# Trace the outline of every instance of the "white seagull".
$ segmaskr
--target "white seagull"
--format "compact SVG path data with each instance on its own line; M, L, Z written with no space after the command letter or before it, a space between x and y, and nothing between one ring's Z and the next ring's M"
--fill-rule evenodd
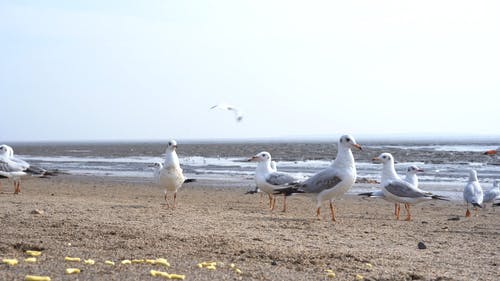
M469 180L464 189L463 193L463 197L467 208L465 217L470 217L471 215L469 208L469 203L473 205L475 210L479 207L482 208L483 198L483 191L480 185L477 176L477 172L472 169L469 172Z
M496 200L500 200L500 186L497 180L494 180L493 183L493 187L486 191L484 191L483 199L483 203L490 203L490 202L494 204Z
M177 207L176 206L176 195L179 188L185 183L196 181L193 179L187 179L184 177L182 168L180 166L179 160L176 152L177 144L176 140L170 140L167 145L165 156L165 160L163 165L158 165L158 169L155 172L155 176L159 185L165 188L165 198L167 209L169 206L167 195L168 192L173 193L173 208Z
M276 190L275 194L281 194L290 195L296 193L303 193L315 196L317 209L316 214L318 219L321 219L320 212L322 202L329 200L332 221L336 221L333 203L334 199L339 198L355 183L356 177L356 168L354 158L351 149L354 148L361 150L361 146L357 144L354 138L349 135L344 135L339 139L337 155L331 166L321 171L302 182L289 187Z
M400 216L400 205L397 201L389 199L389 198L385 196L384 191L380 189L372 192L362 193L357 195L364 196L365 196L373 198L381 198L385 200L395 204L394 214L395 214L397 220L399 220ZM414 165L407 167L406 177L405 175L405 181L411 184L416 188L420 190L418 187L418 178L417 173L421 172L425 171L424 170Z
M160 184L160 172L163 168L163 164L160 162L156 162L148 166L153 168L153 175L154 181L156 184Z
M21 190L20 186L21 178L28 175L43 176L47 174L48 175L47 171L41 168L31 166L30 164L14 156L14 152L11 146L4 144L0 146L0 177L12 179L14 183L14 194L19 194Z
M383 164L381 180L382 190L385 196L386 197L394 202L405 203L405 207L407 214L407 221L411 221L410 205L419 203L423 201L434 199L448 201L444 197L437 195L433 195L432 193L423 191L409 183L401 179L397 174L394 167L394 157L389 153L382 153L380 156L373 158L373 161L379 162Z
M255 173L255 181L258 189L268 194L269 196L269 203L271 212L275 207L276 199L273 195L275 189L291 183L298 182L298 179L289 174L282 172L277 172L276 167L272 168L271 155L269 152L263 151L251 157L248 161L258 162L257 167ZM283 212L287 211L286 210L286 196L284 196L283 207Z
M241 122L243 118L243 114L241 111L241 110L234 106L228 104L220 103L222 104L218 104L211 107L210 109L218 109L232 111L234 112L235 116L237 122Z

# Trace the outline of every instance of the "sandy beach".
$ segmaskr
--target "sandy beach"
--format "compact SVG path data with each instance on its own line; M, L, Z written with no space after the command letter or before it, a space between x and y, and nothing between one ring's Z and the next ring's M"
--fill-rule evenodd
M162 189L153 184L100 177L61 176L49 179L28 179L23 181L22 194L13 196L11 184L3 180L0 201L0 258L17 258L20 264L13 266L0 263L0 280L23 280L27 274L50 276L54 280L162 280L149 274L151 269L186 275L186 280L329 280L324 270L332 270L336 276L333 280L356 280L357 275L363 276L364 280L498 280L500 276L500 209L495 210L489 206L470 218L464 218L465 206L460 202L425 202L412 208L413 222L396 221L392 215L393 205L382 200L368 200L353 195L345 196L336 203L337 223L329 221L329 209L324 204L321 222L315 219L315 204L308 197L293 197L288 200L288 212L280 212L282 198L278 199L277 210L270 212L266 207L266 197L261 205L259 195L243 195L251 182L247 182L239 188L229 187L223 182L201 180L182 188L178 195L178 205L175 210L165 209ZM122 265L121 260L166 258L172 266L144 264ZM25 263L25 250L41 250L42 254L36 263ZM96 260L94 265L64 261L65 256ZM198 268L197 264L206 261L217 261L217 270ZM65 275L65 268L81 268L80 275ZM416 246L422 241L427 248L422 250ZM105 260L115 261L114 266L104 264ZM241 271L240 275L231 266L231 262Z

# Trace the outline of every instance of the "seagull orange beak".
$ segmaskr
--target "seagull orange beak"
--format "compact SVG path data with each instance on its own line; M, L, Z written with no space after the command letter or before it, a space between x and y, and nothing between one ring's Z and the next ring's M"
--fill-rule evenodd
M357 144L353 144L353 146L359 150L363 151L362 150L362 149L361 145Z
M382 160L378 157L374 157L373 159L372 157L372 162L380 163L381 161Z
M417 172L424 172L424 170L422 169L417 169Z
M497 153L497 151L495 150L489 150L483 153L485 155L496 155Z
M258 156L253 156L250 158L246 160L249 162L257 161L259 158Z

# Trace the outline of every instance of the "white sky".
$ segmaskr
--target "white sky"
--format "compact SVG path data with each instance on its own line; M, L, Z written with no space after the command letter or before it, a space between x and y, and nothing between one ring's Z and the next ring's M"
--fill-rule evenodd
M337 136L346 132L355 136L434 135L445 136L500 135L500 1L255 1L171 1L167 0L149 1L13 1L0 0L0 88L2 123L0 133L0 141L75 140L134 140L197 139ZM211 105L226 101L242 108L245 113L244 121L237 124L230 112L208 110Z

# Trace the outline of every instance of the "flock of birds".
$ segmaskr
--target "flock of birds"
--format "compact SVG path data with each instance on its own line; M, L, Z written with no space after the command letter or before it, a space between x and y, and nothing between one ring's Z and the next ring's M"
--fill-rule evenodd
M274 210L276 202L276 195L283 195L283 211L286 211L286 198L291 195L298 194L308 195L314 198L316 202L316 216L320 219L322 203L328 200L332 221L336 221L333 201L343 196L356 181L356 167L352 149L363 150L351 135L342 135L338 142L338 151L335 159L329 167L304 180L299 179L287 173L278 171L270 153L265 151L258 153L247 160L257 162L255 173L256 192L260 192L268 194L270 210ZM381 198L395 204L394 214L399 221L400 215L400 204L404 204L407 215L406 220L411 221L410 206L429 200L449 200L443 196L433 194L418 187L417 173L423 171L415 166L408 167L406 178L402 180L394 168L395 159L390 153L383 153L376 157L372 161L382 164L381 183L381 189L374 192L362 193L358 195L376 198ZM170 208L168 193L174 194L172 208L176 207L177 192L182 185L196 180L185 178L176 152L177 144L176 140L170 140L167 145L164 163L153 163L156 184L165 188L165 196L166 206ZM21 177L29 175L43 177L56 174L39 167L35 167L24 161L14 156L14 150L10 146L3 144L0 148L0 178L8 178L14 182L14 195L21 192L20 183ZM495 205L500 205L500 185L495 181L492 188L486 191L482 189L475 170L470 170L469 180L464 189L463 196L467 208L466 213L467 217L471 216L469 205L482 208L484 203L491 202ZM234 111L237 122L242 120L241 112L234 107L227 105L216 105L211 109L220 108L226 110ZM495 155L498 150L489 150L484 154Z
M270 209L274 210L276 202L276 195L284 195L283 206L283 211L286 211L286 197L295 194L302 194L312 196L316 201L316 216L320 219L322 203L328 200L332 221L336 221L333 201L343 196L356 181L356 167L352 149L363 150L352 136L344 135L339 139L337 155L331 166L304 180L299 179L287 173L278 171L270 153L265 151L258 153L247 160L257 162L255 173L255 182L258 190L249 193L254 193L259 191L268 195ZM397 173L394 166L394 157L389 153L383 153L372 160L382 164L381 187L378 191L359 194L367 197L382 198L395 204L395 215L398 220L400 216L400 204L404 204L407 215L406 220L411 221L410 206L429 200L449 200L443 196L433 194L418 187L418 180L417 173L424 171L415 166L408 167L406 178L403 181ZM167 193L173 193L174 208L177 190L185 183L195 181L191 179L186 179L183 175L176 151L177 145L176 141L170 140L167 146L164 163L155 163L155 182L165 188L165 199L168 205ZM482 207L483 203L492 202L496 205L500 205L496 200L500 201L500 187L496 181L490 190L483 192L478 180L476 171L471 169L469 180L464 189L463 196L467 206L466 216L470 216L469 204L475 207Z

